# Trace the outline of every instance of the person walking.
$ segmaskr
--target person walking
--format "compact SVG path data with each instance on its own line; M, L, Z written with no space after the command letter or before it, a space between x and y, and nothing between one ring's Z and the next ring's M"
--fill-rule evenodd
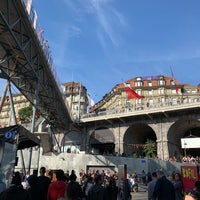
M114 178L112 177L109 178L109 183L105 190L106 200L117 200L118 194L118 187L116 186L116 182Z
M103 178L101 174L99 174L95 176L94 181L95 183L91 188L88 193L88 200L104 200L106 199L105 194L105 188L102 186L103 182Z
M49 185L47 196L47 200L58 200L59 198L61 199L65 197L65 193L67 189L67 185L65 181L65 178L64 171L60 169L55 171L57 180L53 182Z
M30 195L32 200L35 200L39 198L39 196L37 184L37 176L33 174L34 175L30 175L27 180L28 184L28 186L27 190L29 194Z
M175 173L174 176L174 180L172 180L172 181L175 191L176 200L183 200L184 198L183 191L183 187L181 178L181 174L179 173Z
M83 192L80 184L76 181L73 181L69 182L69 183L67 187L65 198L67 200L82 200L83 194Z
M45 176L46 170L46 168L45 167L41 167L40 170L40 175L37 179L37 186L38 196L38 200L46 200L47 198L47 194L49 186L51 182L51 179L49 177Z
M153 194L154 190L157 180L157 173L155 172L154 171L151 175L152 179L148 184L148 200L153 200Z
M161 170L159 170L155 173L157 173L158 180L157 180L154 190L153 194L153 198L159 200L175 200L175 190L173 185L171 181L168 180L164 174L165 173Z

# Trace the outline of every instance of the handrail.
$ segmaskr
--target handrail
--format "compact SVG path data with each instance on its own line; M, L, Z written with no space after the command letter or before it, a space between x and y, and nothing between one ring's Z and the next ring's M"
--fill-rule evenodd
M118 118L122 117L138 115L144 114L148 114L161 112L165 112L169 111L186 109L198 107L200 107L200 101L197 101L197 102L177 104L175 105L163 104L162 106L158 105L153 107L142 107L139 109L132 110L126 109L121 109L107 110L102 112L94 113L90 113L82 115L81 116L81 121L84 122L89 120L90 121L100 119L105 119L114 118L118 117Z

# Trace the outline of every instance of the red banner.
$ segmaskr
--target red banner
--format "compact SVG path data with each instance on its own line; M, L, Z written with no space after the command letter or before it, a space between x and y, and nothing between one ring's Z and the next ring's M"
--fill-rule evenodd
M194 187L195 182L198 180L198 171L197 166L181 166L181 172L183 185L184 191L188 190L192 190Z

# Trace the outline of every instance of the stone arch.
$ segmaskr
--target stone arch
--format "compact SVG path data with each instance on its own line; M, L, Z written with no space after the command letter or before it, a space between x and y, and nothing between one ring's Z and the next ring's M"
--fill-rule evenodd
M180 160L184 155L185 153L187 154L191 154L195 156L200 154L199 153L200 149L182 149L181 144L181 138L189 137L193 136L196 137L200 137L200 122L198 119L186 118L185 119L181 119L176 121L169 129L167 137L168 141L169 157L173 157L174 156L178 159Z
M62 145L64 148L64 152L73 153L80 153L78 152L86 150L84 148L85 135L82 132L76 131L70 131L66 133L65 134L62 140Z
M157 139L154 131L149 125L142 123L137 123L135 124L134 124L127 129L124 135L123 142L123 149L125 154L127 155L131 155L135 154L137 156L144 156L143 152L143 148L146 141L149 139L156 142Z
M113 154L115 149L115 140L113 132L108 128L106 127L98 127L100 128L96 128L91 134L89 140L90 153L95 154Z

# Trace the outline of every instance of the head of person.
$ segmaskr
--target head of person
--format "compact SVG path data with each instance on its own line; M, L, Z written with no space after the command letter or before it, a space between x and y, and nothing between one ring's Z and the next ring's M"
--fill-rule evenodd
M45 175L46 171L46 168L45 167L41 167L40 170L40 175Z
M18 186L20 186L22 181L21 176L17 173L16 172L12 179L11 184Z
M56 173L56 179L62 181L66 180L65 179L65 175L63 170L59 169L60 170L56 170L55 175Z
M185 200L200 200L200 192L198 191L192 190L194 191L190 191L187 195L186 193Z
M37 183L37 176L35 175L30 175L27 180L28 180L28 182L30 186L31 187Z
M112 177L110 177L109 180L109 186L111 187L115 187L116 186L116 182L114 178Z
M164 177L164 172L161 170L157 170L156 173L158 178L162 177L163 175Z
M99 175L96 175L94 180L95 184L102 184L103 182L103 176L101 174L97 174Z
M179 173L175 173L174 178L176 180L181 180L181 174Z
M157 179L157 174L158 173L154 172L151 174L152 178L153 179Z
M200 180L199 180L195 182L195 190L200 192Z
M67 192L67 199L70 200L77 200L80 196L81 198L81 190L78 182L70 182L67 187L66 194Z

